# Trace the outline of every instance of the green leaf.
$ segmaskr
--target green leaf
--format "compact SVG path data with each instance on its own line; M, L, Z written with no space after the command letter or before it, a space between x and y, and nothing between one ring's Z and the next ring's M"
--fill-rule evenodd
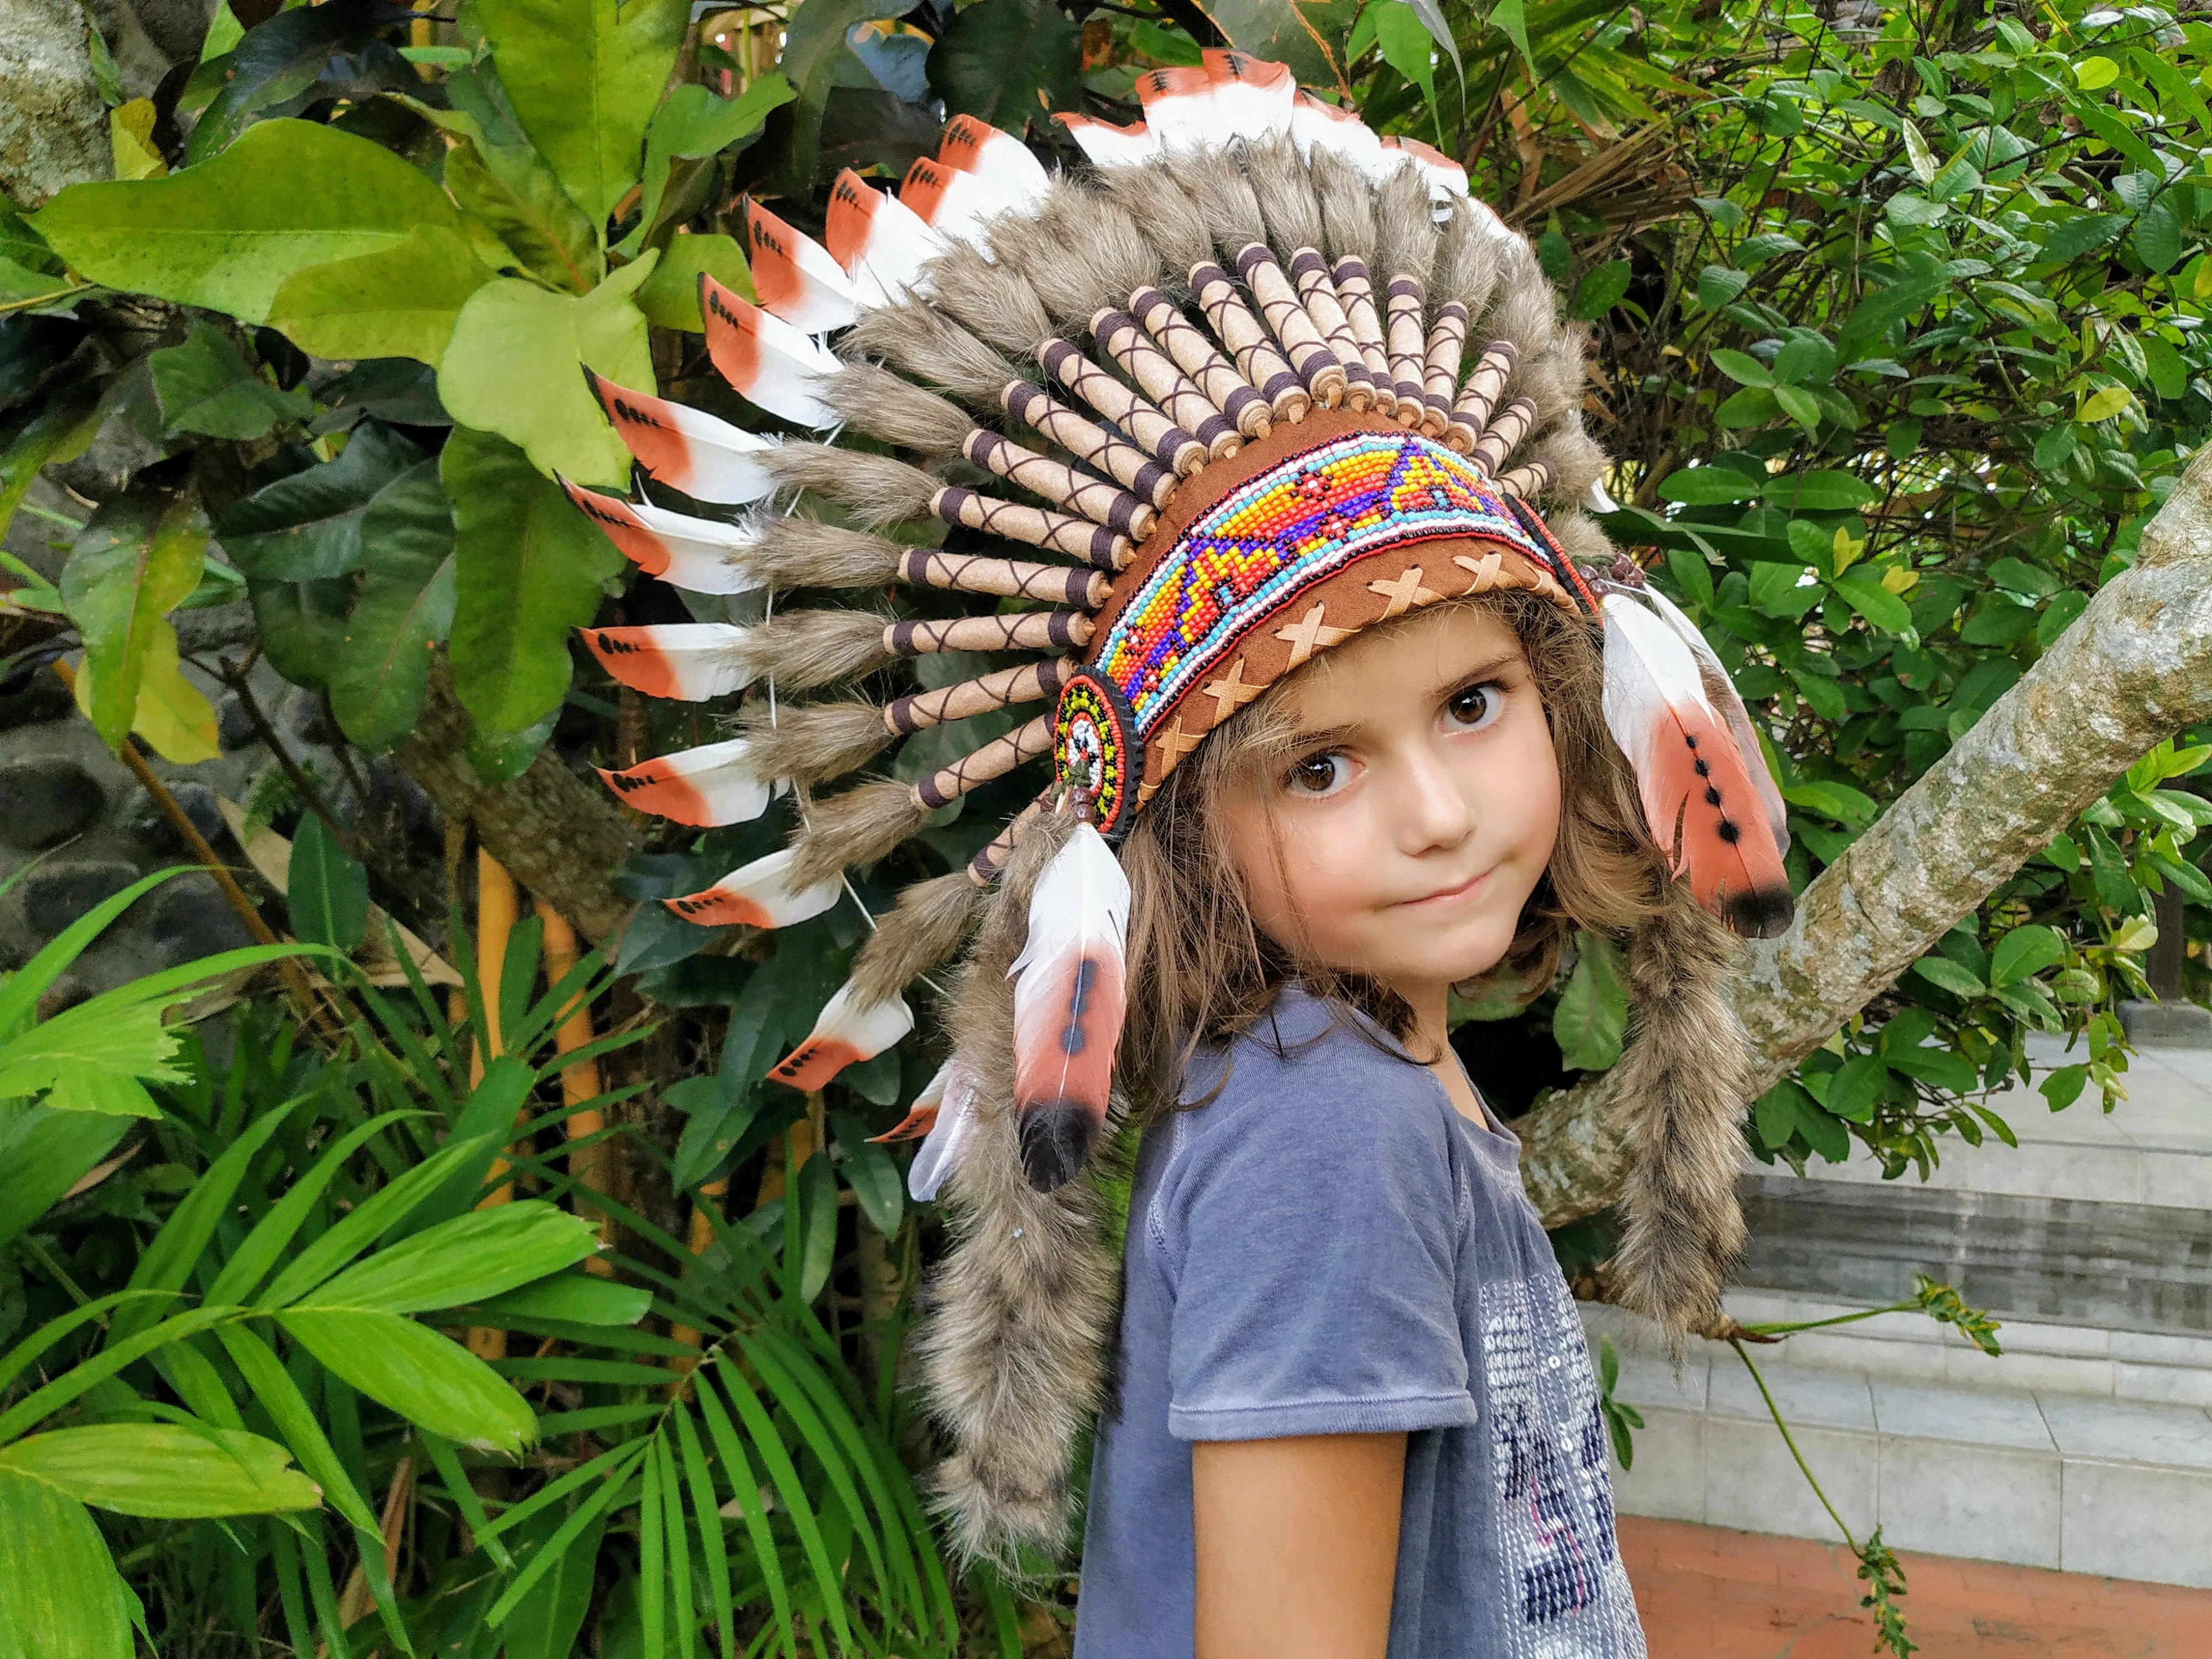
M1813 395L1796 386L1778 385L1771 393L1783 412L1811 433L1819 426L1823 413L1822 405Z
M536 1419L527 1403L486 1364L454 1342L409 1318L387 1313L292 1309L277 1316L278 1323L331 1371L368 1396L434 1433L478 1449L514 1456L536 1437Z
M2055 222L2035 256L2037 264L2067 264L2091 251L2102 247L2115 239L2127 222L2128 216L2119 213L2071 215Z
M451 629L456 603L455 538L451 508L440 483L438 463L425 460L386 483L362 513L360 526L364 568L359 593L347 620L343 642L329 674L331 711L346 736L369 752L385 752L405 738L414 728L427 687L434 646L444 642Z
M405 1314L479 1302L544 1278L596 1254L599 1242L592 1223L538 1200L520 1200L465 1212L370 1255L313 1291L297 1307L313 1311L340 1310Z
M4 538L22 501L45 466L76 459L90 443L104 421L100 383L88 376L72 379L58 388L33 417L14 433L0 453L0 538Z
M0 1598L0 1654L13 1659L46 1659L46 1656L67 1656L67 1659L132 1659L135 1600L118 1573L106 1541L84 1505L45 1485L13 1473L0 1473L0 1579L9 1589Z
M638 222L638 234L647 234L659 222L672 165L682 160L705 160L732 147L746 145L760 136L769 115L793 99L793 91L781 75L772 73L757 79L737 99L720 99L703 86L690 82L673 90L653 114L647 132L644 168L644 191Z
M596 223L605 221L637 179L647 126L674 64L689 14L680 0L479 0L476 16L494 50L500 79L522 128L584 215Z
M276 111L306 99L339 50L360 51L368 44L367 15L359 8L341 6L334 12L325 7L286 9L240 36L224 60L210 90L214 93L191 133L186 155L191 162L203 162L234 143L264 111Z
M247 1432L169 1424L116 1423L52 1431L0 1448L0 1481L9 1475L35 1480L84 1504L131 1516L170 1519L264 1513L317 1507L321 1495L277 1443Z
M477 1304L471 1311L476 1322L494 1326L507 1317L600 1326L634 1326L650 1310L651 1292L587 1273L562 1272Z
M2052 1111L2057 1111L2071 1105L2081 1094L2088 1080L2090 1067L2086 1062L2057 1068L2047 1074L2039 1088Z
M2148 204L2137 218L2130 239L2131 247L2152 271L2164 273L2180 262L2185 251L2184 226L2171 197L2162 197Z
M2077 442L2076 432L2071 424L2054 423L2046 428L2036 442L2033 453L2033 464L2039 473L2052 473L2063 465L2074 454Z
M1764 363L1743 352L1722 347L1712 351L1711 360L1715 367L1741 385L1770 389L1776 385L1776 377Z
M435 366L440 363L465 303L493 276L464 237L442 225L421 225L394 246L301 270L286 279L270 301L267 321L311 356L337 359L405 357Z
M1893 635L1903 633L1911 626L1911 611L1904 599L1883 587L1879 572L1870 566L1860 565L1848 570L1832 582L1832 590L1874 629Z
M1879 809L1869 797L1850 786L1832 781L1808 779L1782 786L1784 800L1852 828L1862 828L1872 822Z
M604 1509L591 1506L586 1499L587 1515L581 1528L566 1527L569 1516L550 1509L531 1528L538 1536L516 1540L524 1564L535 1565L538 1555L552 1551L551 1565L532 1593L523 1597L500 1628L506 1659L568 1659L580 1650L577 1639L590 1607L606 1519Z
M2119 77L2119 70L2112 59L2100 55L2092 55L2081 59L2075 66L2075 77L2079 86L2085 91L2099 90L2110 85Z
M696 333L704 329L699 299L699 276L702 271L749 298L753 293L750 274L742 249L732 237L719 234L679 234L671 238L653 272L635 293L635 303L649 322L664 328Z
M1887 1085L1887 1064L1881 1054L1855 1054L1830 1077L1826 1094L1825 1109L1836 1116L1854 1121L1869 1121Z
M258 640L266 659L280 675L296 685L322 688L341 645L346 617L353 595L353 584L347 577L299 582L268 581L253 584L249 590Z
M1662 499L1680 504L1695 506L1723 504L1759 498L1762 489L1759 482L1730 467L1708 465L1677 470L1661 482L1657 492Z
M368 901L366 867L349 856L319 814L305 813L294 839L286 900L294 933L299 939L348 951L359 948L365 938Z
M1915 963L1913 971L1933 985L1962 998L1972 999L1985 994L1987 988L1978 976L1965 967L1942 956L1927 956Z
M463 143L447 153L444 173L445 182L460 207L496 234L522 271L573 294L588 293L605 276L605 260L594 228L537 153L526 145L506 145L481 141Z
M1626 975L1617 948L1601 935L1583 929L1577 936L1577 962L1553 1012L1553 1032L1560 1048L1564 1064L1571 1070L1601 1071L1612 1066L1620 1057L1627 1017Z
M630 458L579 372L580 362L623 386L649 391L654 384L646 320L630 297L653 270L658 257L650 252L580 298L557 295L519 279L496 279L477 291L464 307L439 368L439 395L457 423L497 434L522 448L541 471L595 484L623 484L629 477Z
M1997 941L1992 951L1989 981L1994 988L2009 985L2028 978L2064 960L2066 947L2063 936L2048 926L2035 924L2012 928Z
M362 520L368 505L387 483L423 459L422 450L393 430L372 422L356 425L337 458L278 479L238 502L218 517L214 531L230 562L254 585L309 582L347 574L362 562Z
M623 558L556 484L535 472L520 450L489 434L458 428L441 456L441 479L455 509L457 601L450 650L456 693L481 730L495 734L523 731L558 707L570 680L569 632L591 622L603 596L602 584L623 568Z
M167 432L184 431L238 441L262 437L280 422L301 420L314 411L314 400L301 392L284 392L265 380L226 335L204 322L194 326L183 343L152 352L146 360Z
M1080 107L1082 33L1066 11L1047 0L981 0L957 12L928 54L929 84L944 98L948 113L971 113L1020 137L1032 123L1047 129L1052 112ZM1425 66L1428 40L1409 10L1405 16L1421 42Z
M1398 74L1420 88L1434 118L1437 118L1434 71L1435 44L1426 25L1409 4L1393 3L1393 0L1373 0L1363 9L1362 21L1372 20L1376 41L1385 62Z
M208 531L190 495L167 500L141 493L126 493L103 505L76 538L59 584L62 597L85 641L85 668L94 682L84 692L94 726L111 749L118 749L136 720L148 659L167 625L163 617L191 594L199 580ZM167 641L173 660L174 635L169 632Z
M831 1116L838 1146L843 1157L842 1169L846 1182L854 1191L863 1214L878 1232L888 1237L896 1233L903 1210L904 1176L885 1146L870 1142L864 1125L852 1115L841 1113Z
M2125 410L2133 400L2131 393L2124 386L2116 385L2105 387L2092 393L2083 400L2075 417L2078 423L2091 424L2110 418Z
M1614 260L1598 266L1588 272L1578 283L1571 307L1571 314L1580 320L1595 320L1613 309L1624 299L1631 282L1631 267L1626 260Z
M0 1183L0 1248L8 1245L72 1188L130 1131L128 1118L68 1112L45 1106L12 1107L0 1113L0 1165L8 1170L8 1178ZM15 976L21 982L27 969Z
M811 1304L826 1285L835 1261L838 1213L836 1179L826 1152L817 1152L799 1170L795 1185L799 1214L800 1258L799 1263L799 1294L801 1300Z
M1708 312L1717 312L1735 300L1749 283L1749 272L1716 264L1709 264L1703 268L1698 278L1696 295L1699 307Z
M1980 1077L1974 1066L1962 1055L1947 1048L1917 1047L1886 1048L1885 1056L1890 1068L1952 1094L1963 1095L1975 1091Z
M1837 471L1817 471L1814 472L1782 474L1768 479L1763 489L1767 502L1789 513L1836 512L1850 510L1878 500L1881 493L1851 473Z
M78 184L62 191L34 218L37 229L76 271L105 286L220 311L251 322L265 322L271 301L289 276L308 267L394 247L422 224L459 233L459 214L428 178L403 159L370 140L318 123L280 118L258 123L220 155L159 179Z

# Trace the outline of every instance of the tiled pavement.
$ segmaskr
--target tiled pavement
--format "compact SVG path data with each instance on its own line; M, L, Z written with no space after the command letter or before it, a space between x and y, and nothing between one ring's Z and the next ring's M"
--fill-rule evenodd
M1651 1659L1866 1659L1875 1646L1872 1616L1861 1609L1854 1561L1842 1546L1625 1516L1620 1521L1620 1542L1644 1624ZM1899 1604L1922 1659L2203 1659L2212 1655L2212 1592L1908 1553L1901 1558L1909 1592Z

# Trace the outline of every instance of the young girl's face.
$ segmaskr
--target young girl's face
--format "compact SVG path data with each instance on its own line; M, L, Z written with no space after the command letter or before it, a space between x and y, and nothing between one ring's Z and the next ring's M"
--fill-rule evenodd
M1516 635L1487 607L1452 604L1357 636L1317 659L1283 686L1295 735L1285 756L1228 788L1221 823L1255 919L1270 938L1324 967L1364 975L1400 993L1419 1013L1441 1015L1446 987L1495 966L1514 939L1522 908L1552 857L1561 810L1558 764L1542 702Z

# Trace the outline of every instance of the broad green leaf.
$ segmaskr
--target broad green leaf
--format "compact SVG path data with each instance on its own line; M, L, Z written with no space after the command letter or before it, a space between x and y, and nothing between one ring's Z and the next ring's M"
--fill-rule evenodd
M1749 272L1716 264L1710 264L1704 267L1698 279L1696 295L1698 305L1705 311L1718 311L1735 299L1749 282Z
M769 140L776 153L773 176L779 191L788 197L806 198L812 193L819 156L822 124L829 94L846 72L861 72L846 41L852 27L884 16L884 0L808 0L790 13L777 65L794 94L792 103L776 112L769 126Z
M837 1182L826 1152L817 1152L798 1170L796 1190L800 1221L801 1251L799 1267L799 1293L801 1300L811 1304L827 1284L835 1261L837 1224Z
M441 479L456 513L457 606L449 651L457 694L481 731L497 733L523 731L557 708L570 680L570 629L591 623L603 596L602 584L623 568L623 558L556 484L534 471L520 452L496 437L464 428L455 430L441 458Z
M842 1171L847 1184L854 1190L863 1215L878 1231L888 1237L896 1232L902 1212L904 1193L903 1176L886 1147L870 1141L865 1125L849 1114L839 1113L832 1116L837 1145L843 1157Z
M500 80L524 131L582 212L594 222L604 222L639 177L644 135L675 61L689 14L680 0L479 0L475 16L493 48Z
M343 575L358 568L362 561L362 518L366 507L385 485L423 459L422 451L396 431L371 422L356 426L337 459L276 479L221 514L214 531L230 560L257 589L265 584L298 584Z
M103 421L100 383L87 376L64 383L0 450L0 538L5 537L26 495L45 465L76 459L91 442Z
M1874 1107L1882 1096L1886 1086L1887 1066L1883 1056L1875 1054L1854 1055L1830 1077L1823 1103L1826 1110L1846 1120L1863 1122L1871 1120Z
M605 275L605 260L594 228L535 151L525 145L501 145L481 141L464 143L448 152L443 177L460 207L492 230L526 272L573 294L588 293Z
M1363 22L1371 18L1376 43L1387 64L1401 76L1420 88L1432 116L1436 119L1435 44L1425 24L1410 4L1394 3L1392 0L1375 0L1362 10ZM1575 316L1602 314L1602 310L1587 314L1581 310L1581 295L1577 293Z
M1784 413L1803 427L1809 434L1819 427L1823 412L1822 405L1813 395L1797 386L1779 385L1771 389L1771 395Z
M1666 476L1657 490L1662 499L1684 505L1717 505L1757 499L1762 491L1759 482L1729 467L1701 466L1679 470Z
M271 301L288 277L306 267L379 252L401 243L421 224L459 231L459 214L428 178L402 158L368 139L318 123L280 118L258 123L220 155L159 179L80 184L61 191L33 220L39 233L82 275L105 286L221 311L252 322L265 322Z
M81 1503L128 1515L168 1519L263 1513L313 1508L321 1500L319 1490L291 1462L283 1445L249 1432L172 1424L113 1423L51 1431L0 1448L0 1481L11 1475L40 1482Z
M648 234L658 223L672 166L681 161L701 161L758 138L769 115L793 98L793 90L781 73L762 76L735 99L721 99L697 82L675 88L654 112L646 135L642 198L637 234Z
M386 1313L293 1309L276 1316L279 1324L328 1369L359 1391L425 1429L462 1444L511 1456L518 1455L536 1436L535 1417L526 1402L487 1364L458 1344L408 1317Z
M1891 1069L1952 1094L1964 1095L1976 1091L1979 1079L1975 1067L1965 1057L1946 1048L1915 1047L1886 1049L1885 1058Z
M1818 471L1807 473L1785 473L1768 479L1763 493L1767 502L1790 513L1846 511L1878 500L1880 492L1851 473L1837 471Z
M720 234L678 234L669 240L653 273L637 290L635 301L649 322L665 328L697 334L704 326L700 307L698 277L702 271L748 298L754 293L745 256L734 239Z
M586 1499L582 1506L586 1522L580 1528L567 1526L570 1514L550 1510L514 1545L524 1565L536 1566L538 1555L551 1550L550 1564L532 1593L523 1597L500 1628L506 1659L569 1659L580 1650L578 1638L591 1606L599 1563L599 1542L606 1525L605 1511Z
M450 1307L493 1297L554 1273L597 1253L599 1238L592 1224L539 1200L520 1200L458 1216L370 1255L316 1289L297 1308L403 1314Z
M2130 245L2152 271L2164 273L2179 262L2185 251L2184 224L2170 198L2162 198L2148 204L2136 220L2130 238Z
M348 855L318 813L305 813L294 838L286 896L293 932L301 939L349 951L359 948L365 936L368 906L367 869Z
M82 1504L46 1485L11 1472L0 1472L0 1581L8 1590L0 1599L0 1653L10 1659L46 1659L46 1656L67 1656L67 1659L132 1659L134 1599L118 1573L101 1532Z
M437 462L423 461L383 485L364 510L359 524L364 564L359 593L346 622L343 643L329 673L331 710L347 737L371 753L388 750L412 732L425 695L434 647L447 640L454 615L456 581L453 514L440 483Z
M368 43L370 13L364 7L344 6L283 9L242 34L225 59L222 78L190 136L187 155L191 162L204 161L235 141L264 111L280 111L308 94L323 76L335 52L360 52Z
M1776 383L1776 377L1767 366L1744 352L1721 347L1711 353L1712 363L1739 385L1771 389Z
M1826 780L1802 780L1781 786L1784 800L1852 828L1861 828L1872 822L1880 809L1868 795L1849 785Z
M318 689L324 687L341 646L347 614L353 599L353 583L348 576L304 581L259 581L248 588L259 642L269 662L283 678L297 685Z
M279 1308L306 1297L388 1230L423 1204L450 1176L495 1146L501 1137L489 1133L455 1137L427 1159L410 1167L349 1210L306 1248L294 1254L258 1299L259 1305ZM501 1127L513 1123L514 1112L510 1109ZM267 1268L257 1262L257 1273Z
M2110 418L2125 410L2132 401L2132 394L2124 386L2114 385L2095 391L2084 398L2075 415L2076 422L2091 424Z
M2010 985L2028 978L2063 961L2066 953L2064 939L2049 926L2036 924L2012 928L1997 941L1990 955L1990 983L1994 987Z
M495 433L524 450L540 471L594 484L621 484L628 479L630 459L578 370L586 365L618 385L647 390L654 385L646 321L630 297L652 272L658 256L650 252L583 296L563 296L517 279L497 279L477 291L465 306L439 368L439 396L456 422L481 432Z
M198 582L207 537L206 524L189 495L168 499L134 493L118 497L98 511L77 538L59 582L62 597L85 641L85 669L96 683L82 692L94 725L111 749L118 748L135 719L145 662L167 613L188 597ZM169 655L174 660L174 637L170 634Z
M1940 988L1963 998L1972 999L1984 994L1987 989L1979 977L1968 969L1942 956L1925 956L1915 963L1913 971Z
M1628 290L1632 272L1626 260L1614 260L1598 266L1585 274L1577 285L1571 307L1571 315L1581 320L1595 320L1620 304Z
M0 1114L0 1165L8 1170L8 1179L0 1182L0 1247L5 1247L75 1186L77 1181L102 1160L130 1129L129 1118L73 1113L43 1106L13 1107Z
M216 758L220 752L217 718L207 696L183 676L175 628L166 617L155 621L141 664L138 693L129 730L147 743L161 759L177 764L191 764ZM88 711L99 684L91 669L80 671L76 689L79 708Z
M2079 86L2085 91L2095 91L2109 86L2118 78L2119 71L2116 64L2110 58L2099 55L2092 55L2081 59L2075 66L2075 77Z
M314 400L301 391L284 392L265 380L225 334L205 323L196 325L182 344L154 351L147 359L155 395L167 432L183 431L236 441L260 438L279 423L303 419L314 411Z
M1553 1012L1553 1031L1565 1066L1572 1070L1601 1071L1613 1066L1620 1056L1627 1018L1627 991L1625 969L1617 947L1600 935L1585 929L1577 936L1577 962Z
M285 281L270 300L266 320L311 356L337 359L407 357L434 366L440 362L466 300L494 276L461 234L442 225L423 224L392 246L298 270Z
M586 1273L560 1273L517 1288L471 1307L472 1321L493 1326L507 1317L599 1326L634 1326L649 1310L652 1293Z
M2045 237L2036 257L2038 263L2068 263L2112 241L2128 222L2128 215L2118 213L2070 215L2056 222Z
M295 1380L266 1340L248 1324L232 1322L217 1326L217 1335L251 1394L310 1478L322 1487L325 1501L364 1536L376 1536L377 1522L366 1498L355 1486L322 1425Z
M1911 611L1906 602L1884 587L1878 572L1871 567L1861 565L1848 570L1832 582L1833 592L1871 626L1887 634L1901 634L1911 626Z

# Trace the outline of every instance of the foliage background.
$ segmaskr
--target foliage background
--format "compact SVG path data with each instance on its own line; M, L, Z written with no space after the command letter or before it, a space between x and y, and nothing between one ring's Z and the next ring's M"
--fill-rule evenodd
M1256 0L927 3L891 18L872 0L705 13L660 0L478 0L412 19L361 0L286 8L236 0L173 63L88 43L117 176L0 210L0 530L43 475L74 493L43 562L11 562L0 648L15 675L72 653L81 706L106 738L185 763L213 750L210 682L250 690L256 659L328 701L341 775L272 767L248 807L309 854L267 916L302 939L362 946L370 901L443 951L467 982L451 1007L424 987L373 989L331 963L303 1006L252 994L148 1085L154 1119L45 1083L0 1104L0 1145L27 1180L0 1226L0 1503L61 1503L80 1570L112 1558L163 1654L293 1649L650 1653L711 1639L766 1651L1032 1651L1063 1639L1066 1596L948 1580L908 1472L926 1458L892 1384L908 1295L935 1237L872 1134L892 1123L934 1064L925 1035L808 1100L758 1080L811 1022L866 925L852 905L774 938L696 929L647 904L603 964L573 969L471 882L468 825L632 852L531 880L591 937L629 901L695 890L775 842L780 818L692 838L543 782L692 740L719 715L652 706L602 678L570 640L580 623L687 620L693 601L629 570L549 476L619 486L629 471L577 366L772 430L702 366L695 275L746 286L742 194L814 233L839 167L898 175L953 112L978 112L1072 164L1049 109L1131 118L1133 76L1227 39L1467 161L1479 192L1529 234L1595 341L1589 419L1615 456L1613 535L1705 627L1768 728L1805 881L1970 726L2118 568L2209 423L2205 25L2152 7L1692 3ZM2064 1033L2074 1048L2034 1079L2051 1109L2107 1109L2125 1085L2118 1012L2161 929L2166 984L2203 994L2211 888L2195 856L2209 750L2184 743L2153 755L1752 1115L1753 1150L1799 1165L1866 1143L1899 1174L1929 1167L1947 1135L2009 1134L1982 1097L2028 1070L2027 1032ZM467 1428L386 1378L373 1388L230 1269L257 1237L300 1249L382 1200L374 1261L516 1190L595 1220L620 1260L561 1303L489 1309L480 1285L380 1313L505 1379L480 1407L530 1426L521 1461L466 1449ZM1618 1057L1626 1010L1613 947L1586 938L1570 975L1529 1007L1471 1007L1456 1041L1505 1109ZM260 1437L268 1513L228 1520L206 1491L147 1513L88 1477L53 1484L53 1434L157 1425ZM857 886L864 904L965 857L1031 785L1009 780ZM377 817L360 771L380 756L424 778L447 811L443 837ZM177 611L248 603L249 648L180 664ZM539 787L522 809L462 800L454 773ZM155 1287L191 1300L153 1324L108 1297ZM319 1510L282 1506L283 1451L323 1488ZM0 1037L40 1040L32 968ZM82 1650L130 1646L120 1593ZM580 999L606 1052L557 1044ZM1571 1267L1602 1257L1602 1225L1561 1241ZM908 744L896 771L933 764L933 737Z

